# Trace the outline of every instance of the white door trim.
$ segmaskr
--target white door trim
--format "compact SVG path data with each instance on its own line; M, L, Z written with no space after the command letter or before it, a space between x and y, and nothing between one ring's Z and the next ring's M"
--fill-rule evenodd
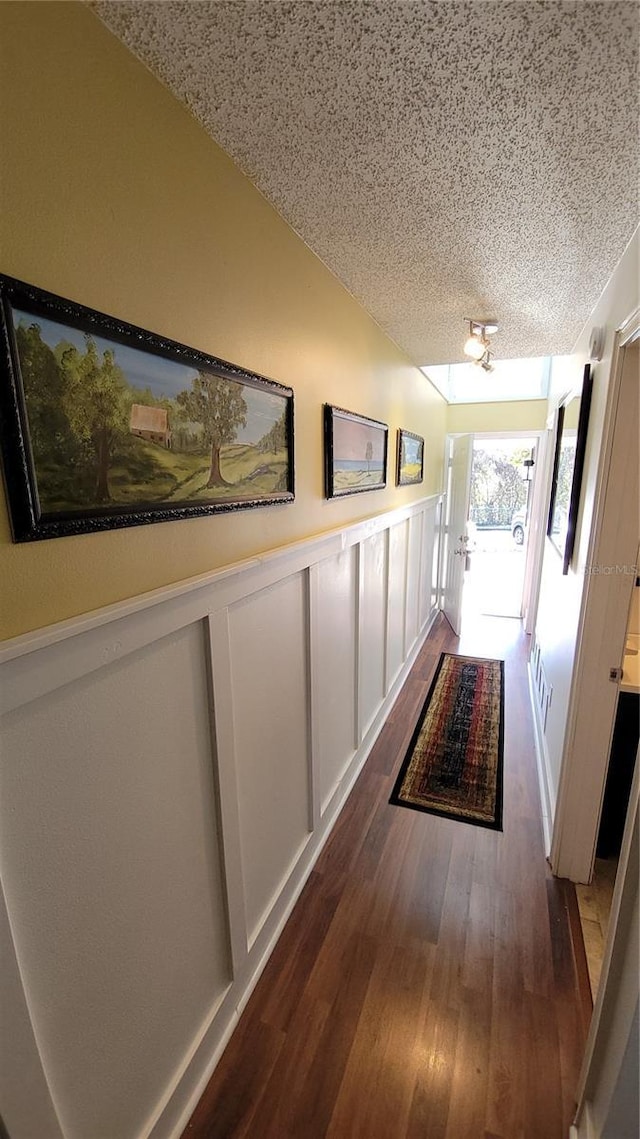
M637 947L629 953L634 909L637 905L638 885L637 865L638 855L638 818L640 791L640 764L637 760L615 884L600 980L592 1017L576 1096L577 1107L572 1135L575 1139L591 1139L593 1110L606 1118L624 1057L631 1023L638 996Z
M569 878L575 882L587 882L591 879L615 713L607 707L597 719L598 730L604 743L597 756L585 771L585 757L576 740L585 691L593 684L594 671L603 667L590 650L590 639L602 622L602 598L596 597L593 577L585 575L576 643L576 652L561 767L550 857L552 871L556 876ZM585 565L620 561L616 553L602 548L605 502L610 487L610 471L614 449L614 438L626 347L640 336L640 308L637 308L616 332L610 374L596 483L593 517ZM616 634L623 644L628 614L620 604L615 616L616 630L609 621L609 631ZM594 712L593 693L589 705Z

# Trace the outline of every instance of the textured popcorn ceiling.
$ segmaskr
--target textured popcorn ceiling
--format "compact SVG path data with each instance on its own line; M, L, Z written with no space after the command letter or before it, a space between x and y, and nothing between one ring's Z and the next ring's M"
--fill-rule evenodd
M91 6L116 35L171 89L324 262L418 364L461 360L465 316L496 316L501 324L493 346L498 357L568 352L631 236L637 220L638 7L635 2L591 2L370 0L205 0L201 2L98 2Z

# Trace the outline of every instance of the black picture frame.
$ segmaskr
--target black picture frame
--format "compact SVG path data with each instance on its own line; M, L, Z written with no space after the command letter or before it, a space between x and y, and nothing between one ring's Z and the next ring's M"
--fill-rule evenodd
M293 389L231 363L4 275L0 275L0 446L14 542L25 542L286 503L294 501L294 414Z
M586 449L593 384L593 378L590 364L585 364L581 393L566 398L557 410L555 447L547 529L547 537L562 558L562 573L567 576L574 550Z
M325 496L329 499L386 488L388 442L388 425L384 423L326 403L324 412Z
M424 438L400 427L397 432L396 477L396 485L401 486L418 484L423 481L424 473Z

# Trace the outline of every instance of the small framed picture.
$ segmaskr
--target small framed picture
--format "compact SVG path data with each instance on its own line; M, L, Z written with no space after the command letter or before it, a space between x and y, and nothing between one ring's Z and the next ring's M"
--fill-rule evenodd
M424 438L403 429L398 429L397 436L397 456L396 481L399 486L421 483L423 479L424 451Z
M386 484L388 437L388 426L384 423L329 405L324 406L325 490L327 499L384 488Z
M232 364L7 277L0 277L0 441L14 540L19 542L213 514L220 512L290 502L294 499L293 390Z

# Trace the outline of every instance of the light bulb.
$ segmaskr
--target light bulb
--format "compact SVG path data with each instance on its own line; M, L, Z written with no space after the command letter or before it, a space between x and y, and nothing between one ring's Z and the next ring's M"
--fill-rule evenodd
M480 360L485 352L485 346L476 335L471 335L464 344L463 350L465 354L475 360Z

